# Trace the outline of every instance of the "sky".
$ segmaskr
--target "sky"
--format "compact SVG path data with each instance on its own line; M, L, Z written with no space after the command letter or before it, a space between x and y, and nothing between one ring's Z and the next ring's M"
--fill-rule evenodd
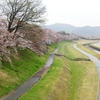
M100 26L100 0L43 0L43 3L46 7L47 12L46 15L47 20L46 24L48 25L56 23L61 23L70 24L72 25L81 27L82 26Z

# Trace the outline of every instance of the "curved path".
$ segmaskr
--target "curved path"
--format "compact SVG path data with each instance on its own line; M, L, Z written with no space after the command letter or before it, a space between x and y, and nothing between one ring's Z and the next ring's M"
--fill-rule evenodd
M75 45L73 45L74 48L82 53L90 58L90 60L94 62L98 70L99 83L100 84L100 60L98 59L94 56L80 49ZM99 89L98 100L100 100L100 87L99 85Z
M15 90L9 94L2 98L0 100L18 100L18 98L26 92L39 81L42 77L49 69L48 69L51 65L53 61L53 56L54 58L55 54L58 50L58 49L59 48L55 49L55 51L51 53L45 65L35 74L29 79Z

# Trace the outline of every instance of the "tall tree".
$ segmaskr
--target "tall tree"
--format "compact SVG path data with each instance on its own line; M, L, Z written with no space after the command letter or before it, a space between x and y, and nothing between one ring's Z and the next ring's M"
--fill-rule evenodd
M41 24L45 22L44 16L46 11L46 9L44 5L42 4L41 0L4 0L4 4L2 5L3 13L7 16L8 24L8 31L11 32L17 32L18 30L23 24L24 23L26 22L32 24Z

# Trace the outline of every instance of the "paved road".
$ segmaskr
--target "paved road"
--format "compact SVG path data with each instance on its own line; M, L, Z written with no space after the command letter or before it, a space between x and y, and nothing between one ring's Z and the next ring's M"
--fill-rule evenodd
M46 63L42 69L40 70L33 76L29 79L23 84L20 86L15 90L8 95L7 95L4 97L0 99L1 100L18 100L18 98L26 92L39 81L47 69L49 68L53 61L53 56L54 58L56 51L57 53L58 48L56 49L55 50L55 51L51 53Z
M98 59L94 56L76 47L78 46L74 45L73 46L74 48L82 53L90 58L90 60L94 62L98 70L99 83L99 85L100 85L100 60ZM100 100L100 86L99 87L99 89L98 100Z

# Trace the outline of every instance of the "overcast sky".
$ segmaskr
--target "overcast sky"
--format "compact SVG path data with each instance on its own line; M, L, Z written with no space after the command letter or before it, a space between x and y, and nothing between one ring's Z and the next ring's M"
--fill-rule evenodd
M43 0L44 5L45 4L47 11L47 16L46 16L48 20L47 23L47 24L62 23L71 24L75 26L88 26L86 25L93 26L100 26L100 0Z

